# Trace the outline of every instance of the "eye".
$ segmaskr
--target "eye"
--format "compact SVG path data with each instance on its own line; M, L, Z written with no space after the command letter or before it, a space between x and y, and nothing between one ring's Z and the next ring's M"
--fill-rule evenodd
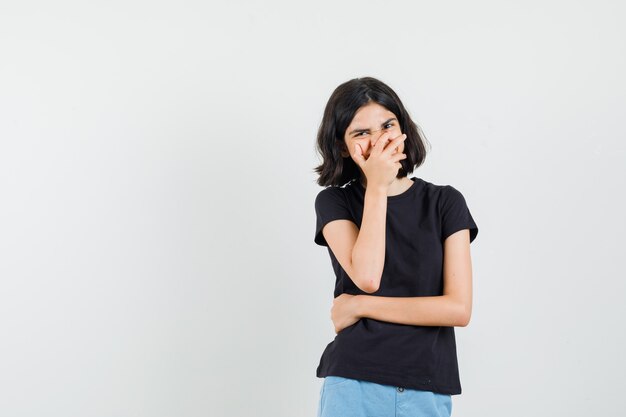
M394 123L392 122L390 122L384 125L385 130L386 129L388 129L394 126Z
M355 134L355 137L360 137L368 134L368 132L364 131L366 132L359 132Z

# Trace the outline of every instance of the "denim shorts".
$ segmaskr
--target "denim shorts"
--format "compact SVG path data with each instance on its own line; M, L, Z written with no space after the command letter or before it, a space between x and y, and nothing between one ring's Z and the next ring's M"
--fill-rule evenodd
M452 408L451 395L380 384L371 382L335 376L326 376L321 387L317 417L450 417Z

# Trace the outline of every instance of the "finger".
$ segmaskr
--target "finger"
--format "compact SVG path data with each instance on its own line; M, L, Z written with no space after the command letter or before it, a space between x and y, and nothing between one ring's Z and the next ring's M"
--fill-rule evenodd
M407 158L407 155L403 153L397 153L393 155L392 160L392 161L397 162L399 161Z
M385 132L377 141L373 147L372 149L372 153L376 153L380 154L385 148L385 147L390 139L391 141L391 135L389 132Z
M404 141L405 140L407 136L406 134L403 134L399 136L390 141L386 147L383 152L386 152L391 155L395 149L399 147L400 143Z

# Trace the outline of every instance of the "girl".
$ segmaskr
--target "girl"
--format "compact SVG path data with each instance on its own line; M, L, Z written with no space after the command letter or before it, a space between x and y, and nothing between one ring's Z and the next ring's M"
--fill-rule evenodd
M470 319L472 304L472 280L470 244L479 232L462 194L451 185L437 185L416 177L406 176L424 162L426 152L423 136L394 91L380 80L368 77L350 80L337 87L327 103L317 137L317 149L323 161L315 170L319 175L318 184L325 187L315 198L316 222L315 243L327 247L336 278L331 316L337 336L323 351L316 375L323 378L318 411L318 417L451 416L451 395L461 393L455 343L454 326L467 326Z

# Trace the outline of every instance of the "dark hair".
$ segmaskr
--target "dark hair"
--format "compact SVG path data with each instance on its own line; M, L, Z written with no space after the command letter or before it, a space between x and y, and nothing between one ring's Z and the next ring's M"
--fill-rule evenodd
M407 135L404 144L404 153L408 156L400 162L402 166L398 172L397 178L405 177L424 162L426 154L425 144L426 140L419 126L413 121L399 98L391 88L382 82L372 77L364 77L350 80L338 86L329 98L317 135L316 151L323 157L322 163L313 170L320 175L316 183L322 186L336 185L340 186L354 179L360 178L361 172L350 156L344 157L340 154L347 149L344 140L345 132L358 109L371 102L378 103L396 115L399 121L401 131Z

